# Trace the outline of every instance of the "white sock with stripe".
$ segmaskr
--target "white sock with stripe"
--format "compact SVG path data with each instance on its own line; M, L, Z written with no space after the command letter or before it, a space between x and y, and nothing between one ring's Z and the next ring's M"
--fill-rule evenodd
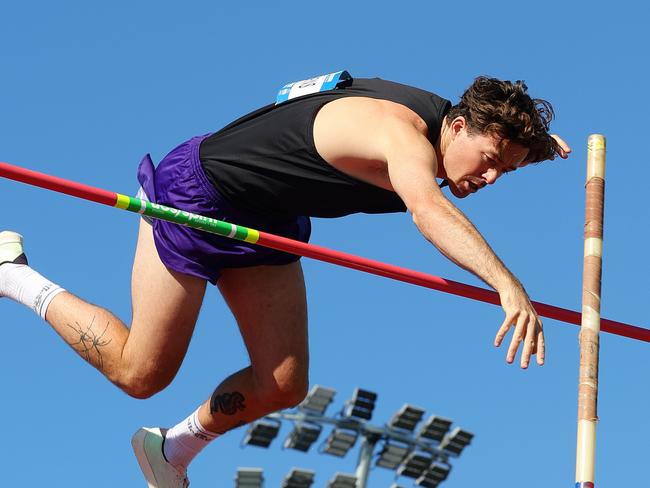
M163 453L168 462L178 469L185 470L191 462L202 449L219 435L205 429L201 424L198 417L199 408L187 418L167 431L165 438L163 449Z
M54 297L65 290L59 286L48 280L27 265L23 264L4 263L0 267L0 297L7 297L30 308L45 320L47 310Z

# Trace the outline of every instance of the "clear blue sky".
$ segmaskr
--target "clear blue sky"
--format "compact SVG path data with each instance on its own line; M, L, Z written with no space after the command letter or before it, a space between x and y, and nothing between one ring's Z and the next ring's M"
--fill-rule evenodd
M608 139L608 155L602 316L647 327L648 274L647 148L648 10L641 2L549 2L379 2L287 3L186 1L80 2L4 2L0 8L0 160L128 194L136 192L135 165L147 151L157 160L188 137L218 129L236 117L273 100L277 89L285 83L345 68L358 77L376 76L429 89L454 102L476 75L526 80L532 95L552 101L558 116L552 128L575 149L571 158L524 169L459 204L536 300L574 309L580 309L586 140L589 133L604 133ZM549 487L574 485L578 361L577 327L547 320L548 365L524 371L505 363L505 352L491 346L503 314L499 308L304 259L310 305L311 382L337 388L336 408L359 386L379 392L375 421L383 423L406 401L451 419L477 435L443 486ZM0 459L3 486L134 487L145 485L128 444L131 434L142 425L171 425L188 415L222 378L248 363L235 326L216 289L209 289L187 358L173 385L148 401L131 400L73 354L31 311L0 300L0 416L3 420ZM130 316L129 282L138 219L130 214L0 179L1 227L24 233L30 260L36 268L74 293L107 307L127 321ZM597 464L598 488L636 485L647 475L650 345L606 334L602 336ZM312 242L476 285L478 281L446 260L420 236L407 214L315 220ZM269 488L277 487L292 465L317 470L317 488L322 488L335 471L352 472L357 456L340 459L281 450L279 438L270 450L240 449L241 429L214 442L193 465L190 475L194 487L230 487L237 466L263 466ZM392 473L377 467L371 474L370 487L389 488Z

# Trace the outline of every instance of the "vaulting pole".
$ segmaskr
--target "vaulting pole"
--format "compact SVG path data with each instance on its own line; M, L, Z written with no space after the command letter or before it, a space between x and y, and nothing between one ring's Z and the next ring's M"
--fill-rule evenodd
M153 203L37 172L5 163L0 162L0 176L24 183L137 213L187 226L231 238L240 240L286 252L319 260L460 296L497 305L500 303L499 295L493 291L457 282L342 252L282 237ZM650 330L640 327L611 320L601 319L601 327L603 331L643 341L650 342ZM532 303L539 315L571 324L581 325L581 313L533 301Z
M585 212L582 311L582 320L580 334L580 356L576 466L576 488L594 488L595 470L595 455L597 415L598 380L599 357L600 305L603 238L605 157L606 144L605 137L601 135L591 135L588 140L588 150Z

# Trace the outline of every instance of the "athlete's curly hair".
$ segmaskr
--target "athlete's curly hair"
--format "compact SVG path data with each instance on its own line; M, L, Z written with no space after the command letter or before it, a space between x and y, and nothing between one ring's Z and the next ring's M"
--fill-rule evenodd
M459 103L451 108L447 115L447 123L459 116L463 116L468 124L468 132L473 133L497 135L501 138L516 142L529 149L527 162L538 162L548 159L553 159L556 153L557 143L548 133L551 120L554 116L553 108L548 101L541 99L532 99L527 92L528 86L522 81L510 82L484 76L479 76L463 94Z

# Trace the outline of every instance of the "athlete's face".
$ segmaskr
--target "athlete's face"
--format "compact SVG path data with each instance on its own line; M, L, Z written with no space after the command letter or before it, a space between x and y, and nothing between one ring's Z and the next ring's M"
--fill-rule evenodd
M468 132L464 117L457 117L447 128L447 143L443 153L442 163L444 174L453 195L459 198L463 198L475 192L489 184L495 183L500 176L525 165L524 161L528 153L528 149L518 144L489 135L472 134Z

